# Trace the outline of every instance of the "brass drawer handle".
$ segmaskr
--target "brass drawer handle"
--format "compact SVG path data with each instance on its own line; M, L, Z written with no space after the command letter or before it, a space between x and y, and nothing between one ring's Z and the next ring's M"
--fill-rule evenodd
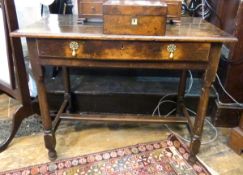
M73 42L70 42L69 46L72 51L72 55L73 57L77 56L77 52L75 51L77 51L79 47L79 43L75 41L71 41Z
M169 53L169 58L172 59L174 58L174 53L176 50L176 45L175 44L171 44L167 46L167 50L170 54Z

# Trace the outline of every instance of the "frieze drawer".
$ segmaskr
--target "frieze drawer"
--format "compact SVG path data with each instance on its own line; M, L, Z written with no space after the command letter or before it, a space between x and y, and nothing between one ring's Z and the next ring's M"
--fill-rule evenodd
M162 60L173 61L208 61L208 57L211 45L208 43L181 43L159 42L137 41L118 41L96 40L83 40L49 39L39 39L37 40L39 56L49 58L56 58L79 59L86 59L109 60L128 60L132 61L139 60L151 60L158 61Z

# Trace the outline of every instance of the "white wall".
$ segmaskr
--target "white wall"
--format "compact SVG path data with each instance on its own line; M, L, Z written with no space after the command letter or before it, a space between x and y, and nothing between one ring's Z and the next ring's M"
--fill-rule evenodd
M7 50L6 39L4 25L3 17L2 13L2 9L0 7L0 41L1 39L0 46L0 77L0 82L2 82L7 85L10 85L10 77L9 70L8 59Z
M15 0L15 3L17 14L18 19L19 27L22 28L31 24L41 19L41 5L39 1L40 0ZM29 81L28 83L30 91L30 95L33 97L37 96L37 92L36 85L31 75L32 74L28 74ZM24 56L28 56L28 52L26 40L23 38L21 39L22 43L22 44ZM29 69L30 69L30 65L26 65L26 68ZM27 71L29 72L31 70Z
M73 6L73 13L74 15L78 15L78 11L77 0L72 0Z
M41 17L41 6L38 0L15 0L15 3L17 14L20 27L27 26L25 25L30 25L30 24L35 22L35 21L40 19Z

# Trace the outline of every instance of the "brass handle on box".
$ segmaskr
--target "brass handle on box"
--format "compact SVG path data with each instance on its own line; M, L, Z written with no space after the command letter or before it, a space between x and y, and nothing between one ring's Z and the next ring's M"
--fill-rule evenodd
M79 43L75 41L71 41L73 42L70 42L69 46L72 51L72 55L73 57L77 56L77 51L79 47Z
M170 54L169 53L169 58L172 59L174 58L174 53L176 50L176 45L175 44L171 44L167 46L167 50Z

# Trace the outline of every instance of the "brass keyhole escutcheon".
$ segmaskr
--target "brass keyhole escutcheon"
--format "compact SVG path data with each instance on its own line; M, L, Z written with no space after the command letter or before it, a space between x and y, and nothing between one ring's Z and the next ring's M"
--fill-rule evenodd
M72 51L72 55L73 57L77 56L77 51L79 47L79 46L78 42L74 41L70 42L69 46Z
M123 43L121 46L121 50L124 50L125 48Z
M176 50L176 45L175 44L171 44L167 46L167 50L169 53L169 58L172 59L174 58L174 53Z
M133 17L132 19L131 17L131 25L133 26L137 26L138 24L138 18L137 17Z
M91 9L94 13L96 11L95 7L92 6Z

